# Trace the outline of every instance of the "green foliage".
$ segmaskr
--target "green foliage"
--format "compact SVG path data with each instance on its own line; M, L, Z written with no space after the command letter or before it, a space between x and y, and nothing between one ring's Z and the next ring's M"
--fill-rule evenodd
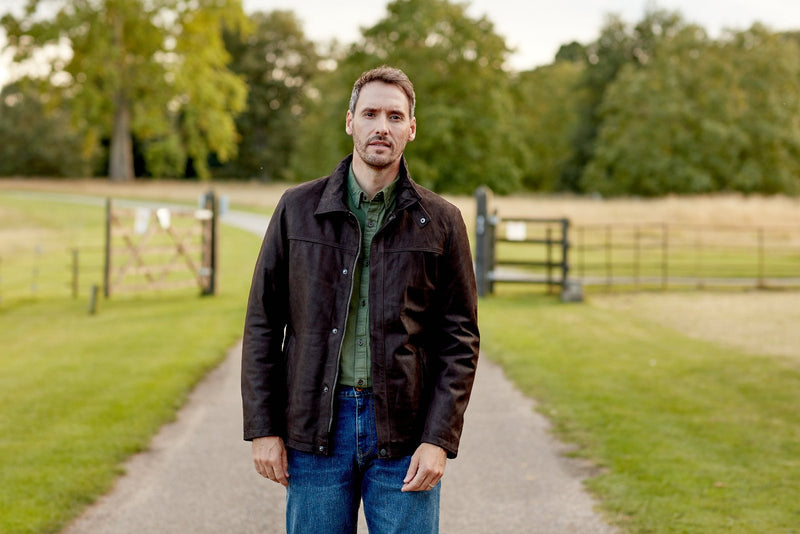
M4 87L0 93L0 176L79 176L85 174L87 166L81 156L82 149L80 136L72 128L68 114L62 108L53 106L29 80L20 80L14 84Z
M110 176L131 178L133 165L131 133L141 141L145 158L152 163L152 170L170 176L182 174L188 157L201 177L209 177L206 162L209 152L214 151L222 161L235 154L237 138L232 117L245 106L246 84L224 67L229 59L221 39L222 26L245 27L246 22L239 0L180 2L173 0L61 0L53 5L55 14L51 19L36 15L42 0L30 0L25 14L19 19L7 13L1 20L8 36L8 47L14 51L17 62L40 58L42 49L56 45L69 48L70 54L61 54L51 60L46 78L53 87L61 88L68 95L73 122L85 138L83 156L88 159L104 139L111 139Z
M602 30L598 39L586 47L586 65L581 82L585 97L580 103L578 110L580 118L572 135L573 153L562 174L559 185L560 189L572 191L584 191L580 180L585 167L594 157L596 139L602 124L600 113L600 106L604 100L607 89L617 77L618 73L628 64L634 68L646 64L655 52L655 48L663 37L671 34L685 24L679 14L660 10L647 12L642 21L631 29L618 17L610 16Z
M757 25L747 31L731 32L717 40L710 40L703 29L685 22L677 12L653 11L631 28L618 19L610 19L596 42L588 46L582 83L586 93L573 136L572 157L564 169L560 185L565 189L609 195L630 194L651 196L675 193L730 191L795 194L800 191L800 133L796 119L800 110L800 57L797 40L790 35L777 35Z
M563 60L532 71L520 73L516 78L513 88L516 109L523 111L515 116L518 129L525 145L521 167L523 171L522 184L525 189L536 191L555 191L558 187L560 178L573 152L570 137L579 122L578 108L585 97L585 92L577 84L585 68L582 62Z
M637 69L627 64L608 88L599 111L602 127L596 143L594 158L587 166L582 183L583 190L612 194L660 195L667 192L692 193L728 190L745 192L796 193L800 190L800 126L796 119L800 112L800 49L795 42L755 26L747 31L735 33L722 42L710 42L700 28L687 26L662 41L646 64Z
M418 136L405 150L414 176L421 184L442 192L472 193L478 185L487 185L499 194L528 190L648 196L723 191L800 194L800 32L776 33L758 25L711 39L702 28L688 23L679 13L651 8L635 25L610 15L594 42L562 44L553 63L522 74L507 71L508 46L488 19L468 16L466 5L449 0L396 0L388 4L385 16L351 45L334 44L324 53L305 37L297 19L289 10L243 16L240 0L54 0L55 16L36 15L44 0L30 0L24 16L1 18L17 61L29 60L49 45L68 47L72 55L54 57L28 102L33 117L21 132L58 130L71 139L76 131L82 140L78 150L65 139L73 156L60 163L53 150L27 148L18 152L26 163L0 169L27 167L50 173L74 173L74 154L80 154L85 167L106 160L103 147L110 144L110 175L124 177L132 165L135 146L137 168L154 177L210 176L209 162L219 177L306 180L327 174L353 146L342 127L353 81L364 71L385 63L404 69L414 82L419 102L417 113ZM43 113L32 109L36 99L46 105ZM70 128L62 127L67 113L72 119Z
M475 20L466 15L465 6L442 0L396 0L388 5L386 17L363 32L363 40L353 46L339 63L336 73L326 77L320 91L320 114L311 119L324 118L325 122L311 129L311 140L304 140L304 154L309 154L322 143L339 148L340 156L352 150L352 141L345 137L343 124L352 85L361 72L385 63L404 69L414 83L418 101L417 119L418 133L416 140L407 147L406 152L413 175L423 185L441 191L471 193L479 184L487 184L500 193L520 188L522 172L518 164L523 147L521 138L513 125L513 103L509 87L511 79L503 69L508 49L502 37L495 33L492 23L484 18ZM329 167L316 169L319 174L331 171ZM337 152L331 148L325 148L323 154Z
M579 452L600 467L599 475L587 483L600 498L607 517L625 532L672 533L695 532L792 533L800 520L798 513L800 456L800 370L796 362L755 355L691 338L646 319L635 311L614 311L587 304L564 305L541 296L507 294L481 301L482 348L502 365L513 381L525 392L536 397L563 437L581 447Z
M237 117L236 124L241 137L237 158L213 172L218 176L258 177L265 180L287 179L289 158L294 151L300 123L305 110L307 83L316 73L319 59L314 43L305 37L299 21L293 13L288 11L275 11L268 13L256 13L250 16L255 29L251 35L235 29L227 30L224 34L226 47L232 58L230 69L247 82L249 89L246 110Z
M334 70L322 70L312 78L308 92L309 99L306 105L306 112L298 127L298 137L289 161L289 172L291 180L304 181L329 174L343 157L353 151L352 139L345 132L345 118L353 83L365 68L355 69L339 63L339 67ZM341 50L334 50L333 55L341 61L346 57Z

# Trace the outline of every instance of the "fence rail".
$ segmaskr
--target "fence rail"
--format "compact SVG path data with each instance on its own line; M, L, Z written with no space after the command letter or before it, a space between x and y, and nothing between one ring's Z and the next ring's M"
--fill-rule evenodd
M38 244L25 249L16 249L12 255L0 256L0 305L27 300L68 297L93 299L98 287L108 296L113 292L132 292L199 287L203 295L213 295L216 290L217 226L217 200L212 191L201 198L202 205L197 209L178 207L153 207L151 203L138 207L129 202L112 210L112 200L107 201L106 243L102 246L85 246L69 248L49 247Z
M88 246L73 248L59 248L51 249L36 245L29 249L15 252L14 269L6 268L9 261L5 258L0 256L0 304L29 300L66 297L83 298L89 295L92 285L102 285L104 266L104 248L100 246Z
M623 224L584 225L575 227L576 241L575 245L576 263L573 275L585 286L631 286L635 288L647 288L735 286L765 288L800 287L800 227L715 225L663 224L644 225Z
M800 288L800 226L778 225L703 225L664 223L575 225L564 219L506 218L489 210L490 191L480 188L476 193L477 208L476 233L476 272L479 294L493 293L495 282L546 284L549 290L559 285L563 293L576 284L597 289L649 289L733 287L752 288Z

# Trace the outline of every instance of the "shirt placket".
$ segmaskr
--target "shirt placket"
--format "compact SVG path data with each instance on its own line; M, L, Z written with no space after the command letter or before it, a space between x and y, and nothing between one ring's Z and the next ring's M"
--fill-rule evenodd
M366 206L366 218L364 232L364 242L362 248L363 259L362 257L359 287L359 303L357 315L355 348L356 354L356 366L355 373L357 384L366 386L371 385L370 370L368 365L369 341L369 319L368 315L369 305L369 269L371 244L374 236L377 231L383 204L383 193L380 193L374 200L361 204Z

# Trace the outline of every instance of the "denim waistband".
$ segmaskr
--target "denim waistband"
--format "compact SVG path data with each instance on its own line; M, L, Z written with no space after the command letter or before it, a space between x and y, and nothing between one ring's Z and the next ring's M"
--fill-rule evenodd
M338 385L336 390L337 396L341 397L354 398L372 396L372 388L360 388L352 386L342 385Z

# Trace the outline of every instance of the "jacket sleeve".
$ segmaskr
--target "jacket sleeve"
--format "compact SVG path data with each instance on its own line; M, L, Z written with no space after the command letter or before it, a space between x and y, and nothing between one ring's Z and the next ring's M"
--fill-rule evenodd
M445 449L453 459L457 454L463 424L464 414L471 394L479 353L479 333L477 319L477 292L470 248L465 225L459 212L453 208L456 212L453 217L447 250L442 257L438 279L442 286L437 289L437 302L440 321L435 336L435 351L430 361L433 385L426 422L421 441L435 444Z
M259 253L254 272L247 306L243 338L241 374L241 390L243 405L244 440L267 436L285 436L286 375L283 348L284 336L287 319L287 270L288 242L286 238L285 196L279 203L270 221Z

